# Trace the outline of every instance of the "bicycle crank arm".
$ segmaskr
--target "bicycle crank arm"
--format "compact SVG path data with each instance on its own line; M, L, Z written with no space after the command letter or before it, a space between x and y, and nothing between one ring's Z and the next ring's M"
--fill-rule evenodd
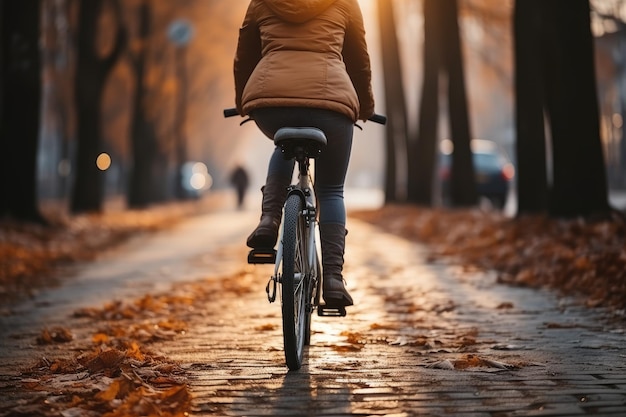
M273 303L276 299L277 291L277 287L279 280L279 278L275 276L271 276L266 286L266 291L269 303Z

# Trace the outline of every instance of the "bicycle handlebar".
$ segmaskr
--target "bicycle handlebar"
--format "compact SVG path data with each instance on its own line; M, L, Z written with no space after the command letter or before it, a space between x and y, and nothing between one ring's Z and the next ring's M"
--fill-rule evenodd
M387 117L383 115L378 114L374 114L367 120L383 125L385 125L387 121ZM227 118L232 117L240 115L239 114L236 108L228 108L223 110L224 117Z
M372 115L368 120L379 124L384 125L387 123L387 117L383 115L377 114L376 113Z
M228 108L223 110L224 116L225 118L232 117L240 115L239 114L236 108Z

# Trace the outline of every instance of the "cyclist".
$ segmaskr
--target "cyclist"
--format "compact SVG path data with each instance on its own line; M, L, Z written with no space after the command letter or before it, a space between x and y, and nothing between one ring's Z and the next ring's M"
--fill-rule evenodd
M317 127L327 135L328 145L316 161L315 188L320 210L319 225L322 251L323 295L325 303L330 306L350 306L353 301L345 286L342 274L344 260L346 213L343 196L345 179L351 150L354 124L358 120L366 120L374 114L374 102L371 85L371 71L362 14L357 0L251 0L240 31L234 66L236 106L240 115L251 115L262 132L270 139L280 127ZM252 248L273 248L276 243L286 192L293 176L294 162L283 158L280 149L276 148L270 159L266 181L262 189L262 211L260 223L247 239L247 245Z

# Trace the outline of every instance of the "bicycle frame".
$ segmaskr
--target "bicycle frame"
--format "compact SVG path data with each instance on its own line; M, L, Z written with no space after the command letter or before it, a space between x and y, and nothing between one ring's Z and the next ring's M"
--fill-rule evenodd
M289 186L286 201L291 195L296 195L301 199L303 208L302 216L306 222L306 233L307 237L306 248L306 257L308 265L313 266L318 264L317 241L316 237L317 227L317 215L316 198L312 180L309 169L310 169L311 157L304 155L298 155L294 157L298 167L298 182ZM270 303L274 302L276 298L277 288L281 282L281 270L284 250L283 243L283 238L285 231L284 215L279 235L274 264L274 272L269 281L266 287L266 292ZM309 308L310 313L319 305L320 292L319 294L319 286L321 278L319 269L316 265L312 270L317 274L309 278L315 285L314 292L315 296L313 301ZM302 276L296 276L298 283L305 277Z
M293 194L299 195L303 201L306 213L303 213L307 222L308 237L307 248L307 256L309 265L313 265L316 260L316 235L317 217L316 200L314 190L309 172L309 158L302 161L297 161L299 168L298 183L289 187L287 198ZM274 276L278 276L283 253L283 244L282 239L279 239L277 250L276 260L274 270ZM282 237L284 228L279 235Z

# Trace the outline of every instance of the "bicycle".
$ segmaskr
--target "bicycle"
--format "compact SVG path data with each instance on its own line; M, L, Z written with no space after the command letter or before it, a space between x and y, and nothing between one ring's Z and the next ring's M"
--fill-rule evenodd
M322 317L342 317L347 314L344 306L329 306L320 302L321 289L320 258L317 246L316 232L317 222L317 209L313 183L310 173L310 161L320 154L326 146L327 140L323 130L311 127L284 127L275 132L274 142L281 150L285 159L295 159L298 168L298 181L288 187L287 195L283 208L282 224L277 249L252 249L248 255L248 264L274 264L274 271L265 288L269 303L273 303L280 292L285 360L289 370L297 370L302 366L305 346L310 345L311 317L314 310ZM368 120L382 124L386 124L386 117L376 114ZM224 117L230 117L239 115L236 109L224 109ZM253 119L247 118L241 125Z

